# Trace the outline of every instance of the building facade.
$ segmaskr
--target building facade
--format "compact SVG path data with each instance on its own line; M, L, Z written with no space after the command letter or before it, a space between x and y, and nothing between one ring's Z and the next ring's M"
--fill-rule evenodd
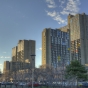
M12 49L12 62L16 62L17 60L17 46L13 48Z
M31 55L35 55L35 41L33 40L20 40L19 39L18 44L16 47L12 48L12 61L10 63L10 70L13 71L24 69L32 68L32 66L35 67L35 57L31 57Z
M50 28L47 28L43 30L42 35L42 65L47 65L55 67L55 68L58 67L60 61L61 62L65 62L63 63L68 64L69 63L70 55L69 46L70 48L69 41L69 33L68 28L66 32L62 31L60 31L64 28L56 29L55 30Z
M69 13L68 20L68 26L70 30L70 48L71 46L70 50L71 50L70 54L71 58L70 56L71 60L72 60L76 59L80 61L82 63L80 64L84 64L83 65L88 63L88 14L87 16L84 12L83 14L77 14L74 16L75 15L70 15Z
M31 59L31 55L34 54L35 56L35 41L33 40L19 40L18 44L17 55L17 61L24 62L25 62L26 59L29 59L30 62L32 62ZM34 58L35 60L35 57Z
M10 68L10 62L8 61L4 61L4 67L3 72L5 75L8 71L9 74Z

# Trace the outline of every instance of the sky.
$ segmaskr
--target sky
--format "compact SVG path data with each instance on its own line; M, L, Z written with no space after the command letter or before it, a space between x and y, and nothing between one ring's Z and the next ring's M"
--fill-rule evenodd
M39 67L41 65L42 59L42 32L44 28L53 28L53 29L62 27L66 25L67 25L67 17L69 13L73 15L77 14L78 13L84 13L88 14L88 0L0 0L0 69L3 70L3 65L4 61L11 61L12 57L12 48L16 46L17 46L19 40L25 40L23 39L30 40L35 40L36 42L36 67Z

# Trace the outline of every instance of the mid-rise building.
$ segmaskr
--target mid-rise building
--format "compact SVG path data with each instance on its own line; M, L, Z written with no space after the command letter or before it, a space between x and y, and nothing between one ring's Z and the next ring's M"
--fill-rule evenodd
M65 28L64 26L64 30L65 29L68 31L61 31L63 28L58 29L54 29L48 28L44 29L42 33L42 65L47 65L55 67L58 67L59 63L59 61L61 61L65 63L66 64L70 63L69 62L70 56L69 46L70 48L69 41L69 31L66 26Z
M31 55L35 55L35 41L34 40L19 40L19 42L18 42L18 48L17 48L17 60L18 62L23 62L24 64L21 65L24 65L24 66L22 66L24 68L25 65L24 65L26 60L29 60L29 63L32 64L35 67L35 57L31 57Z
M23 62L27 59L29 59L31 62L31 56L29 55L35 54L35 41L33 40L19 40L18 44L17 55L17 61L19 61Z
M88 63L88 14L87 16L84 12L83 14L77 14L74 16L75 15L70 15L69 13L68 20L68 26L70 30L70 48L71 46L70 51L71 51L70 54L71 58L70 56L71 60L72 60L76 59L80 61L82 63L80 64L84 64L83 65Z
M10 62L8 61L4 61L4 67L3 72L4 74L9 73L10 69Z
M18 44L16 47L12 48L12 61L10 63L10 70L13 71L24 69L32 68L32 66L35 67L35 57L33 56L32 58L31 55L35 55L35 41L33 40L20 40L19 39Z
M12 49L12 62L16 62L17 60L17 46L13 48Z

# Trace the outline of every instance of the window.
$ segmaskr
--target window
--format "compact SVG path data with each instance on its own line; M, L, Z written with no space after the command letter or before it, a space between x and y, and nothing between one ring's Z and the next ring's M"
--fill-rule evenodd
M70 23L72 23L72 19L71 18Z

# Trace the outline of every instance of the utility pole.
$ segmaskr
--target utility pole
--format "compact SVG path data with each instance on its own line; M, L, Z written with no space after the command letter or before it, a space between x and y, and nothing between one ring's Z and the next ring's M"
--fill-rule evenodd
M32 60L32 88L33 88L33 84L34 78L34 70L33 63L34 59L32 57L35 57L35 55L31 55Z

